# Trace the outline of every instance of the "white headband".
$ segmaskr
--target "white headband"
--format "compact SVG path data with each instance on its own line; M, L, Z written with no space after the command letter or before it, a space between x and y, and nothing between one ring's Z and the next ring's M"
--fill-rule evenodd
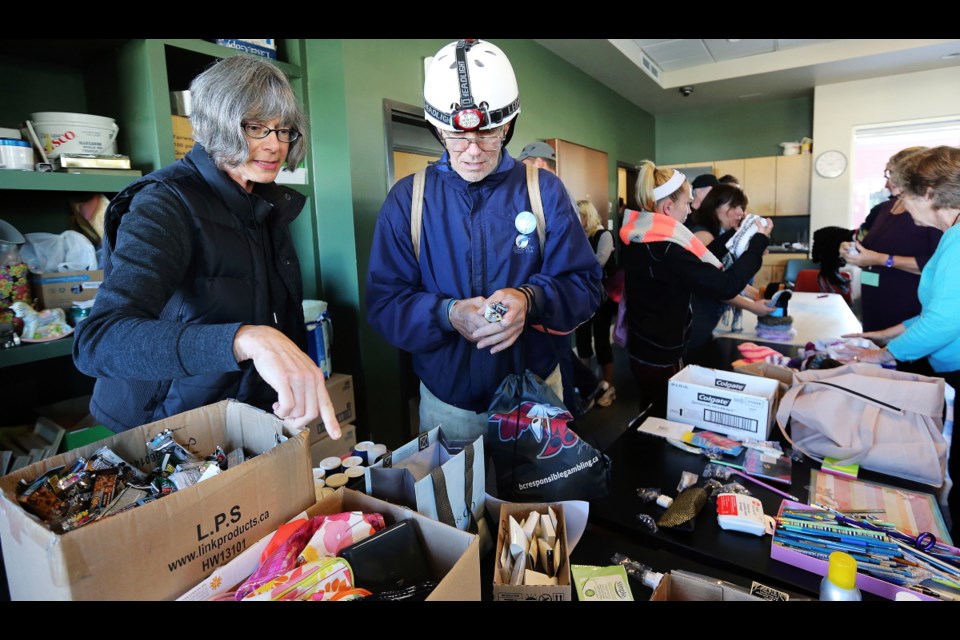
M674 170L673 174L669 180L663 184L654 188L653 193L654 202L660 201L678 190L686 180L686 176L680 171Z

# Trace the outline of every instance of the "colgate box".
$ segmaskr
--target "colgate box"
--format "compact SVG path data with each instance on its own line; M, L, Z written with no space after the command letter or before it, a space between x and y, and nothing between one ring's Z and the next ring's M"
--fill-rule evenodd
M688 365L669 380L668 395L667 419L696 426L703 429L724 434L739 440L767 440L776 414L778 385L778 380Z
M236 401L227 400L142 426L37 463L0 478L0 541L12 600L172 600L316 501L306 430L277 444L284 434L283 423L273 415ZM213 477L149 503L88 524L63 534L54 533L39 519L21 507L15 490L20 479L30 481L54 467L72 464L79 457L89 458L100 446L106 446L123 459L147 472L157 465L145 443L165 429L172 429L175 440L200 456L209 455L219 444L228 453L239 447L246 451L247 460Z

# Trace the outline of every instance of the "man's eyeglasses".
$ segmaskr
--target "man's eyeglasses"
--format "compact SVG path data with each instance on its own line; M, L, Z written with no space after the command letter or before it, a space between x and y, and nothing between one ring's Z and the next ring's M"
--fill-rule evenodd
M475 143L483 151L489 152L501 150L503 142L503 136L483 136L474 138L458 137L448 137L444 136L443 139L448 150L454 152L463 152L467 150L471 144Z
M279 141L285 143L290 143L294 142L300 138L301 133L294 129L271 129L261 124L246 122L241 122L241 125L246 135L254 139L263 139L275 132Z
M891 170L889 169L885 169L883 173L884 178L889 179L891 175Z

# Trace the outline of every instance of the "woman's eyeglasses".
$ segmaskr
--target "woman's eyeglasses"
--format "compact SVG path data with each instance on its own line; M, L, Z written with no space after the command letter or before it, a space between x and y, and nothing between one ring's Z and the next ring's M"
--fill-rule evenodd
M301 133L294 129L271 129L261 124L246 122L241 122L241 125L246 135L254 139L263 139L275 132L279 141L285 143L290 143L294 142L300 138Z

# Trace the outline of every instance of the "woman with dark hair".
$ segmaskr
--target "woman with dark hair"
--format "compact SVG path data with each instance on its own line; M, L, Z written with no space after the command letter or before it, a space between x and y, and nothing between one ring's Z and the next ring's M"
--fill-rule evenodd
M759 268L773 227L772 221L760 219L756 222L757 229L742 255L726 268L683 223L689 214L692 197L690 184L681 172L671 169L661 169L648 160L640 164L637 185L637 201L643 207L642 211L626 210L620 236L625 245L620 252L625 276L625 293L628 327L627 349L640 400L640 411L656 417L665 417L668 379L684 366L684 354L690 337L692 296L697 295L722 300L736 296Z
M691 304L693 316L685 362L713 368L722 368L730 364L723 362L714 342L713 331L723 314L729 314L731 325L736 326L739 314L745 309L759 316L769 314L773 309L765 304L759 292L747 284L739 294L727 300L701 295L694 295ZM740 188L729 184L721 184L712 189L704 199L700 208L693 213L690 228L693 233L727 269L736 259L726 245L739 226L749 199Z
M921 272L917 294L922 308L918 315L888 328L848 335L843 337L866 337L882 347L878 349L855 349L855 360L874 363L911 362L926 357L935 374L943 378L956 390L960 385L960 292L953 278L960 272L960 154L960 148L940 146L909 155L893 166L889 181L902 191L900 196L916 225L941 230L943 234L936 250ZM952 536L960 535L960 438L957 433L959 403L955 402L953 410L954 429L948 460L948 471L954 486L948 497Z
M193 111L191 118L196 144L184 158L133 182L113 199L106 213L103 246L104 281L90 316L77 326L73 357L79 370L97 378L90 411L116 433L230 397L274 413L296 431L320 418L333 439L341 434L320 368L307 356L301 272L289 226L304 207L305 196L273 182L281 169L294 170L305 156L307 118L286 76L271 62L238 55L215 63L190 83Z

